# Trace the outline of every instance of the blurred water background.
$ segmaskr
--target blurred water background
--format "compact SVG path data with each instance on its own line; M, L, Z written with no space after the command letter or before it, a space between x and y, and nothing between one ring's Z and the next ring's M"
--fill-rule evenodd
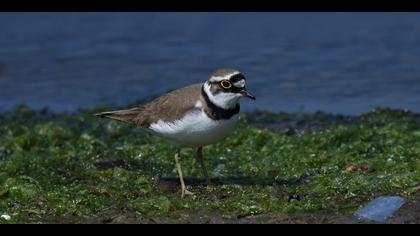
M205 81L211 72L220 67L233 67L241 70L248 77L247 88L257 96L257 101L244 101L242 106L248 111L257 108L271 111L314 112L319 110L332 113L355 114L366 112L377 106L408 109L420 112L420 13L414 13L0 13L0 111L9 110L20 104L26 104L34 108L48 107L55 111L71 111L100 104L123 105L193 83Z

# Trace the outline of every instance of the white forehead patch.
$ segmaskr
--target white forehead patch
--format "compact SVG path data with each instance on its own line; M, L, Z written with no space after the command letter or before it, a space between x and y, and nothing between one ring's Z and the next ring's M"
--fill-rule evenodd
M245 80L243 79L240 80L232 84L236 87L241 88L245 87Z
M230 76L231 78L232 76L240 73L239 71L235 71L235 72L228 74L227 74L223 76L211 76L209 80L211 82L219 82L223 80L229 80Z

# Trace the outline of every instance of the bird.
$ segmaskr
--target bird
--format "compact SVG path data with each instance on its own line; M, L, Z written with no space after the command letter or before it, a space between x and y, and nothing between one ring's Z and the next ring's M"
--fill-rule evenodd
M175 164L181 187L181 196L183 199L185 195L194 195L185 186L181 165L181 148L196 148L196 158L201 167L207 184L211 183L204 161L203 152L203 147L224 140L234 129L239 117L240 107L240 99L245 98L256 99L254 95L247 91L246 84L246 79L243 73L236 69L224 68L215 70L204 83L193 84L167 93L147 103L128 109L101 112L95 114L97 117L108 118L123 122L132 124L143 129L148 132L165 139L172 143L176 146L175 160Z

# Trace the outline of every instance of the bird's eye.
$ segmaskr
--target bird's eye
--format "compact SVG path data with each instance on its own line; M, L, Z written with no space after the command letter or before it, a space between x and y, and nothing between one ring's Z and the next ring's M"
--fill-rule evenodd
M227 80L222 80L220 83L221 87L225 89L230 89L232 86L231 82Z

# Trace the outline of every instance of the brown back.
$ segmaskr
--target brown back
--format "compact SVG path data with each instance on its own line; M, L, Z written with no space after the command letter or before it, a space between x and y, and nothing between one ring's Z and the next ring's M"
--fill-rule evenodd
M157 98L150 102L131 109L98 113L97 116L111 118L129 123L133 123L143 127L148 127L159 120L168 121L176 120L182 118L188 111L196 109L195 104L197 100L200 100L202 83L192 85L176 90Z

